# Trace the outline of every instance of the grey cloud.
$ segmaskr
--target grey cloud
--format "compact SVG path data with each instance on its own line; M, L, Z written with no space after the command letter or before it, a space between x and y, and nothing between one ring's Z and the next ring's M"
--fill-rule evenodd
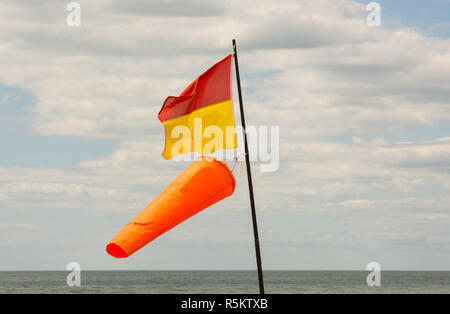
M229 6L228 2L224 1L190 0L181 1L169 0L136 0L126 1L114 0L107 3L104 9L115 13L167 17L198 17L221 16L225 15ZM204 27L208 27L207 23Z

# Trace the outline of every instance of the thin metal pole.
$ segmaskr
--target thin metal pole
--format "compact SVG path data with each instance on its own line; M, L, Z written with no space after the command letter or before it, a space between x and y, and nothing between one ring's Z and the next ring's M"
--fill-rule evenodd
M245 156L247 175L251 208L253 228L255 249L257 266L258 272L258 278L259 284L260 294L264 294L264 286L262 268L259 239L257 223L253 188L251 170L249 156L248 143L247 141L246 126L243 105L241 88L239 70L237 53L236 44L236 40L234 39L232 40L233 48L233 52L235 64L236 78L237 82L240 110L241 121L243 129Z

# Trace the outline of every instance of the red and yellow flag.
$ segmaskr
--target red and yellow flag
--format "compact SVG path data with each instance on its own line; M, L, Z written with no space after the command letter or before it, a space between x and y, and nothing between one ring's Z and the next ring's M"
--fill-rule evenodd
M237 147L237 143L234 122L233 110L231 98L231 54L222 60L210 68L193 82L177 97L170 96L165 101L158 115L165 129L165 147L162 154L165 159L169 159L175 156L191 152L197 152L205 156L221 149L232 149Z

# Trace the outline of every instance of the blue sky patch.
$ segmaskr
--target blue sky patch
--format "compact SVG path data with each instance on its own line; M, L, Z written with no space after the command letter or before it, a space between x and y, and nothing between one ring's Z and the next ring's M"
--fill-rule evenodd
M34 102L31 94L24 91L16 87L11 87L0 84L0 143L2 150L0 157L0 167L24 166L37 167L60 168L70 168L78 161L109 153L114 150L118 141L113 139L98 139L68 136L46 135L40 135L32 134L27 123L31 117L31 112L26 109L33 106Z

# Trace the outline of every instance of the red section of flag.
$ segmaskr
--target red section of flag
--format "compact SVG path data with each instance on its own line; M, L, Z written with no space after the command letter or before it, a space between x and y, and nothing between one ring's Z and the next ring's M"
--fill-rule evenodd
M231 99L231 54L213 66L200 76L193 82L177 97L171 96L166 99L158 115L159 120L162 122L190 113L197 109Z

